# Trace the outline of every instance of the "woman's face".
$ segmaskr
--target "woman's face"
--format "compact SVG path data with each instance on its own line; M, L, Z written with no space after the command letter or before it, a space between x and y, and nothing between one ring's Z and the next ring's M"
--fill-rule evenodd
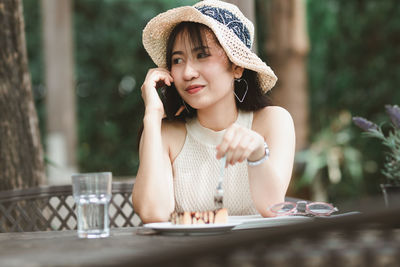
M174 43L171 56L171 74L174 80L174 84L182 98L191 106L196 109L203 109L224 100L231 101L235 99L233 94L234 86L233 79L241 77L243 69L231 63L222 47L218 43L215 36L210 30L202 29L203 43L204 47L197 47L192 44L189 39L189 35L184 31L178 34Z

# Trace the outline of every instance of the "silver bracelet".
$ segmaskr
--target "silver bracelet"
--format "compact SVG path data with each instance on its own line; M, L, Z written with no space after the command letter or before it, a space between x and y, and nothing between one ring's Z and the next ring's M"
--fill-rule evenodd
M248 165L251 166L255 166L259 165L269 158L269 148L266 142L264 142L265 154L262 158L256 161L251 161L247 160Z

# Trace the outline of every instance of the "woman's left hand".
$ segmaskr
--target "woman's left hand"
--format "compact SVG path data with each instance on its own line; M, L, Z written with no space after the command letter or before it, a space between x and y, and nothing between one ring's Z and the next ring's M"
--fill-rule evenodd
M263 157L265 153L264 144L264 139L261 135L254 131L250 129L241 126L236 123L227 128L225 133L221 142L217 147L217 153L216 157L219 159L226 155L226 166L235 164L238 162L242 162L247 159L250 161L255 161Z

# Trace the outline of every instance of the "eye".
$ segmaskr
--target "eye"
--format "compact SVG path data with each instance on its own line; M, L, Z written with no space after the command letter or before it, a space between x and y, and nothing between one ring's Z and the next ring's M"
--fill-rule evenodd
M173 58L172 60L172 64L178 64L182 62L182 58Z
M202 59L200 58L205 58L211 55L207 54L209 53L204 52L200 52L197 54L197 58Z

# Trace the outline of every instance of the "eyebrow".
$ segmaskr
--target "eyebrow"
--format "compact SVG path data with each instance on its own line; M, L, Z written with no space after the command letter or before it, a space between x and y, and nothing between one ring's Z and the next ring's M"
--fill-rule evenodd
M207 46L200 46L192 49L192 53L195 52L199 51L199 50L203 51L205 50L209 50L209 47ZM184 54L183 51L175 51L173 52L172 52L171 56L178 55L182 55Z
M181 51L175 51L173 52L172 52L171 56L178 55L183 55L183 52Z

